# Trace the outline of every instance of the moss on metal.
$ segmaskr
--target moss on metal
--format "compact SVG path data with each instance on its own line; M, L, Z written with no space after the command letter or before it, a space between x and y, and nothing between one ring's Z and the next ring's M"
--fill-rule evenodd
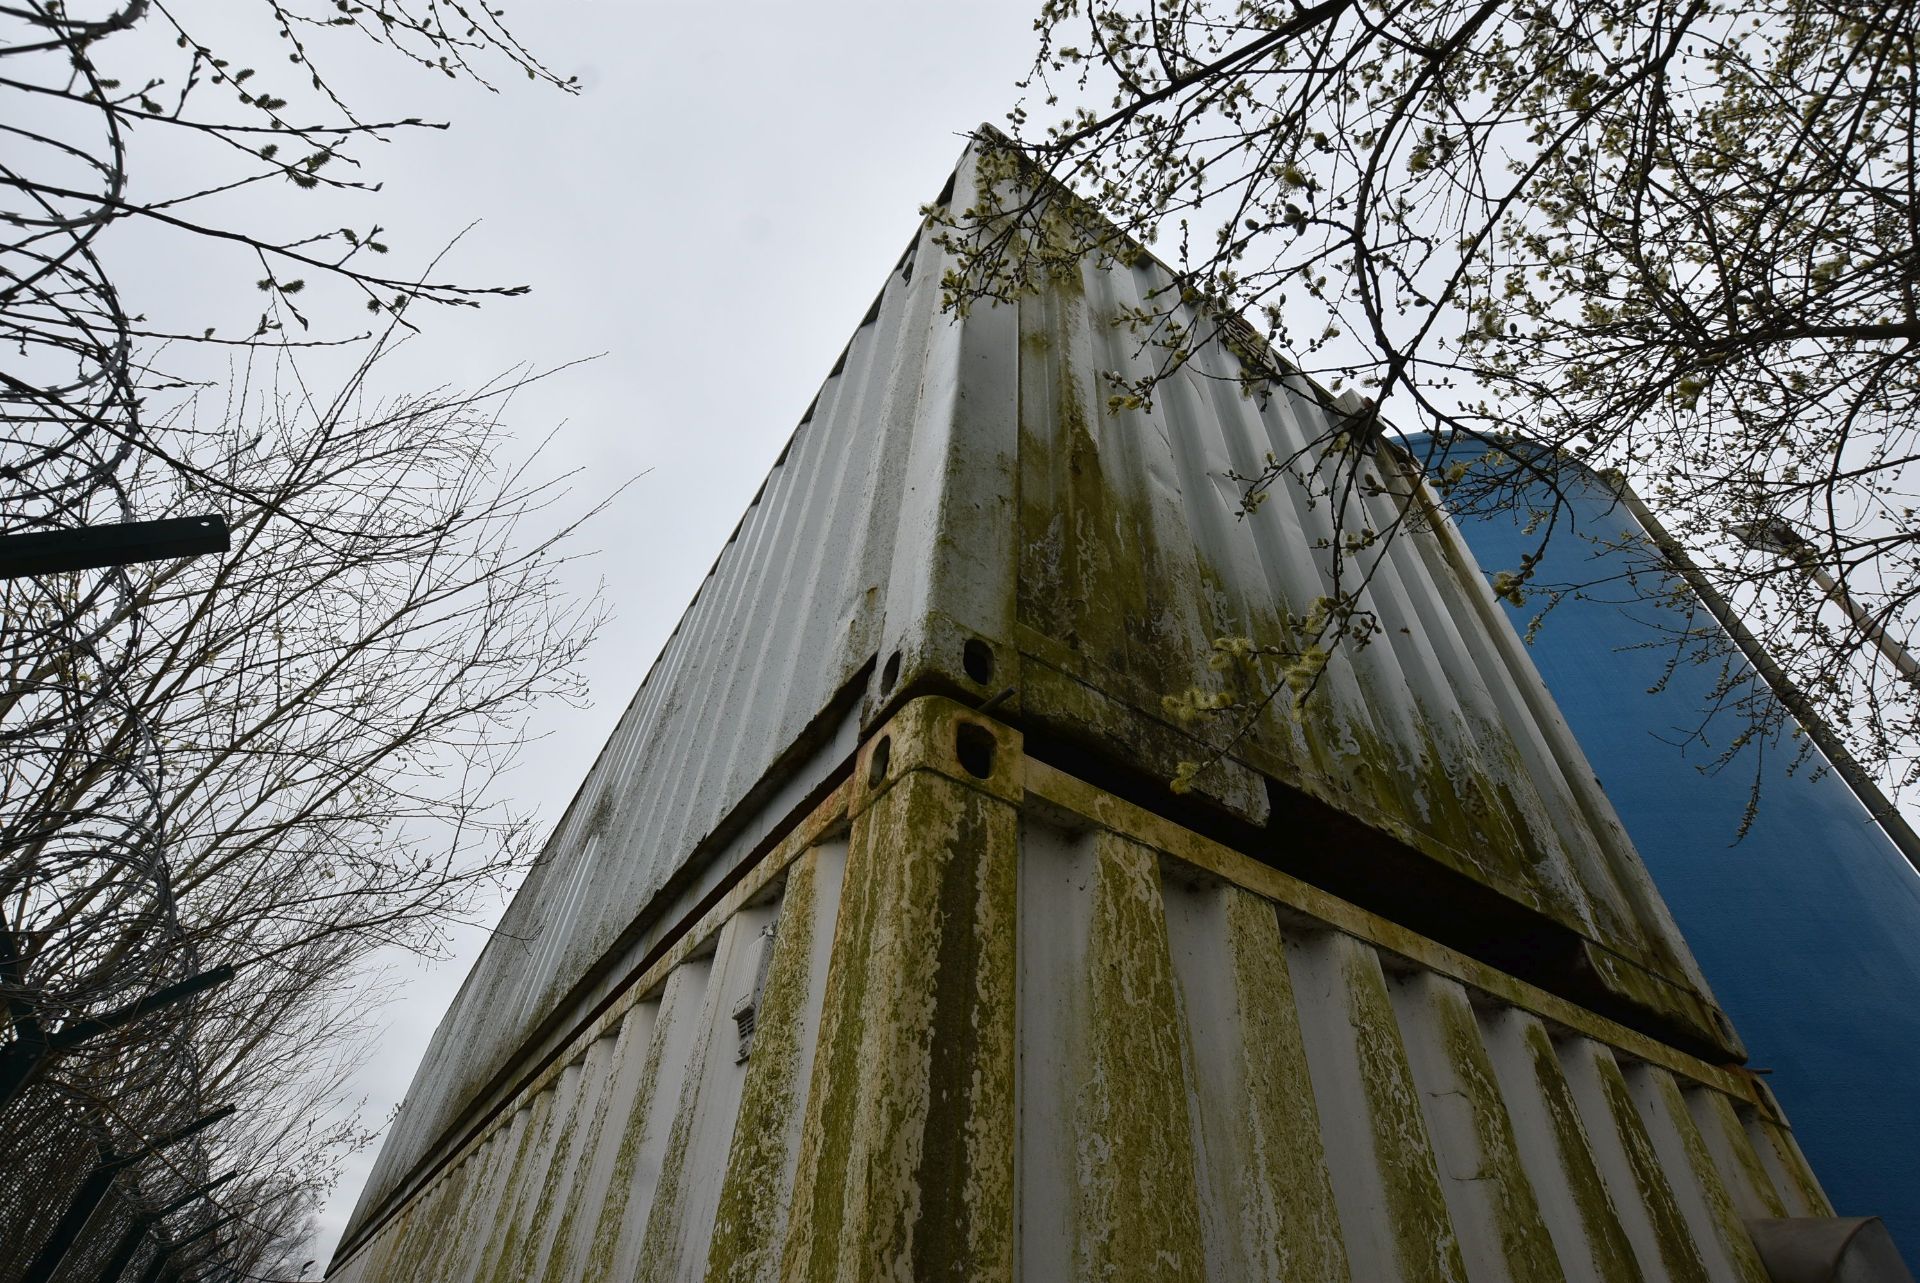
M463 1164L440 1179L419 1206L420 1214L406 1226L407 1247L386 1274L399 1283L419 1283L445 1276L440 1264L451 1246L446 1230L449 1221L457 1218L465 1204L471 1164Z
M853 826L845 888L836 927L802 1134L800 1156L790 1214L790 1228L783 1246L781 1276L788 1279L834 1280L845 1213L846 1190L836 1188L831 1176L847 1172L852 1142L851 1125L865 1036L865 1017L861 999L866 990L875 914L876 879L866 871L879 858L868 854L874 825L871 808Z
M431 1236L422 1231L436 1219L437 1191L429 1190L415 1200L397 1220L392 1237L384 1246L384 1251L379 1260L380 1278L398 1280L408 1278L417 1267L424 1243Z
M646 1213L646 1223L635 1280L661 1283L679 1276L686 1202L698 1173L689 1169L689 1155L693 1130L699 1114L701 1094L709 1079L706 1064L721 1016L718 1007L722 992L723 960L739 945L738 933L746 928L738 918L726 925L702 1003L658 1173Z
M1080 1031L1085 1040L1073 1109L1072 1134L1076 1138L1074 1226L1075 1270L1086 1279L1178 1280L1203 1278L1205 1263L1188 1100L1184 1027L1178 1006L1161 897L1157 856L1148 848L1104 832L1096 839L1085 1018Z
M495 1175L509 1155L512 1116L503 1116L480 1146L463 1161L461 1168L471 1171L468 1192L461 1200L457 1215L450 1225L435 1227L441 1240L434 1270L420 1282L456 1276L463 1271L468 1261L477 1257L480 1244L476 1241L493 1216L492 1197L495 1187Z
M528 1209L516 1244L506 1251L494 1274L502 1282L522 1283L532 1278L539 1263L538 1256L557 1192L569 1170L568 1159L572 1138L587 1085L582 1076L586 1068L584 1060L569 1089L557 1086L553 1093L554 1103L549 1115L550 1142L542 1145L539 1171L527 1174L530 1185L524 1197Z
M640 1149L644 1141L671 1024L657 1017L649 1041L640 1082L622 1129L609 1181L581 1274L581 1283L611 1283L627 1214Z
M1699 1184L1723 1252L1746 1283L1771 1283L1770 1275L1759 1258L1750 1237L1676 1082L1670 1075L1654 1067L1642 1066L1635 1070L1651 1084L1682 1143L1687 1163Z
M419 1219L420 1205L415 1203L402 1211L390 1224L390 1233L374 1245L371 1270L374 1277L385 1279L391 1277L395 1262L403 1257L406 1249L414 1237L414 1229Z
M1013 1239L1014 900L1015 812L1007 803L927 771L911 771L870 804L854 824L803 1134L802 1149L781 1273L786 1280L1011 1279Z
M540 1093L532 1103L530 1116L514 1160L497 1201L499 1212L497 1231L482 1262L481 1278L491 1283L519 1283L520 1276L515 1274L524 1213L534 1198L533 1188L536 1183L535 1165L545 1160L550 1151L549 1143L556 1093L551 1089Z
M1791 1215L1776 1190L1738 1117L1734 1102L1719 1091L1697 1090L1689 1093L1691 1099L1702 1103L1710 1114L1717 1134L1723 1141L1723 1151L1731 1155L1745 1189L1767 1216L1782 1218Z
M623 1055L632 1053L628 1022L639 1018L630 1010L615 1033L606 1035L612 1038L605 1065L603 1082L586 1125L581 1151L574 1160L575 1173L567 1201L562 1208L542 1277L542 1283L572 1283L575 1275L573 1261L581 1214L594 1210L585 1204L581 1191L596 1166L601 1147L606 1142L611 1105L621 1078L620 1068Z
M1032 795L1097 825L1128 834L1179 861L1332 926L1374 946L1498 998L1502 1002L1612 1045L1746 1102L1762 1099L1765 1091L1751 1077L1701 1060L1604 1018L1585 1008L1443 947L1429 939L1312 886L1284 872L1195 833L1104 790L1029 758L1021 766Z
M1225 919L1233 985L1244 1033L1242 1042L1247 1128L1241 1162L1247 1178L1238 1191L1247 1259L1256 1265L1259 1277L1294 1283L1336 1283L1350 1276L1328 1172L1282 936L1272 903L1237 889L1227 889Z
M1639 1283L1644 1277L1619 1218L1612 1195L1601 1176L1570 1087L1550 1036L1542 1025L1528 1019L1522 1035L1553 1129L1561 1167L1580 1218L1600 1277L1611 1283Z
M722 1186L706 1273L707 1283L751 1283L778 1278L780 1245L785 1231L791 1179L789 1125L800 1105L800 1041L809 987L819 857L816 849L801 859L790 874L782 901L739 1109Z
M1798 1200L1805 1209L1800 1215L1830 1216L1834 1214L1833 1208L1805 1160L1797 1144L1788 1131L1770 1118L1762 1116L1755 1118L1754 1127L1760 1142L1766 1144Z
M810 982L818 856L792 865L703 1272L707 1280L1011 1279L1014 1240L1015 876L1021 796L1092 821L1086 969L1076 1001L1070 1127L1078 1145L1071 1196L1076 1274L1091 1279L1203 1278L1212 1231L1239 1235L1227 1250L1253 1274L1303 1283L1351 1277L1333 1196L1276 902L1330 924L1351 1037L1395 1271L1409 1281L1456 1283L1466 1275L1422 1098L1413 1071L1376 948L1390 950L1610 1041L1626 1033L1144 813L1098 789L1021 760L1011 737L989 781L952 778L953 715L937 700L893 721L894 772L862 787L826 977ZM643 1258L635 1278L676 1277L702 1266L676 1257L702 1230L679 1220L699 1064L683 1088L650 1207L636 1207L635 1168L653 1117L668 1025L654 1024L631 1109L616 1117L612 1082L593 1093L577 1070L542 1079L488 1141L410 1202L356 1263L361 1276L396 1283L468 1277L491 1283L534 1277L541 1242L553 1239L544 1277L614 1283L619 1256ZM1580 1114L1547 1029L1525 1016L1520 1028L1597 1277L1637 1283L1647 1270L1688 1283L1720 1268L1718 1252L1692 1241L1667 1168L1635 1111L1650 1072L1703 1186L1720 1241L1745 1283L1760 1283L1726 1189L1714 1176L1701 1128L1720 1122L1743 1177L1763 1199L1805 1170L1789 1139L1756 1129L1769 1151L1763 1165L1723 1096L1695 1115L1663 1069L1621 1071L1605 1051L1595 1059L1606 1114ZM1237 1015L1235 1131L1204 1168L1240 1179L1202 1191L1192 1046L1170 948L1161 883L1163 859L1220 877L1227 966ZM1451 1175L1481 1182L1510 1278L1549 1281L1562 1276L1466 991L1438 978L1423 987L1458 1101L1470 1117L1478 1169ZM1661 1257L1635 1259L1614 1196L1645 1203ZM1585 1127L1614 1128L1632 1179L1607 1188ZM826 989L812 1065L800 1056L809 995ZM596 1150L612 1177L582 1206ZM1705 1065L1680 1070L1737 1091L1741 1080ZM596 1217L591 1234L575 1234L573 1216Z
M1146 431L1152 420L1108 417L1086 384L1097 379L1099 318L1082 299L1050 289L1022 299L1016 616L1032 633L1059 643L1041 658L1127 702L1117 721L1107 704L1082 698L1065 683L1030 683L1023 695L1029 711L1085 733L1153 770L1187 778L1143 725L1157 722L1161 700L1205 680L1205 649L1214 636L1244 636L1279 645L1295 633L1284 599L1233 600L1226 575L1200 552L1200 539L1163 549L1151 494L1126 494L1121 480L1138 470L1124 422ZM1455 725L1442 744L1438 721L1407 688L1336 655L1340 676L1298 714L1274 700L1235 745L1235 756L1260 773L1304 790L1407 842L1438 862L1609 946L1678 988L1691 983L1658 924L1644 921L1621 891L1601 850L1572 852L1537 797L1513 784L1532 775L1506 727ZM1246 784L1227 777L1240 768L1219 761L1195 780L1196 786L1259 823L1265 799L1240 800ZM1711 1039L1720 1032L1700 1003L1677 1002L1657 984L1623 989L1664 1015L1694 1023ZM1245 708L1261 704L1276 676L1264 670L1244 675L1248 689L1229 692ZM1191 726L1183 757L1212 758L1204 727ZM1349 682L1360 708L1333 693Z
M1338 936L1341 973L1347 989L1358 1065L1374 1138L1374 1153L1401 1276L1410 1283L1464 1283L1466 1272L1445 1199L1419 1100L1377 955L1350 937Z
M1664 1268L1674 1283L1708 1283L1709 1274L1695 1244L1692 1231L1685 1220L1618 1065L1610 1053L1595 1047L1592 1052L1599 1083L1641 1200L1647 1211Z
M1565 1277L1520 1155L1514 1131L1480 1033L1478 1022L1464 990L1438 982L1429 988L1446 1056L1471 1115L1481 1166L1472 1179L1486 1183L1502 1251L1511 1278L1529 1283L1545 1283Z

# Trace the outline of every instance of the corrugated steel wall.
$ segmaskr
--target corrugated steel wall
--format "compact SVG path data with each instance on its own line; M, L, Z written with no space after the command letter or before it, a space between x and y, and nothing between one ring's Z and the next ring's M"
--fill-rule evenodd
M1152 409L1110 413L1101 373L1154 359L1115 319L1172 281L1157 262L1092 263L1014 303L979 307L960 319L941 311L939 283L950 258L925 228L887 284L635 698L437 1033L349 1228L349 1243L508 1090L520 1067L549 1055L570 1010L600 1002L799 805L832 782L866 729L908 694L937 690L998 704L1004 717L1158 782L1209 751L1160 701L1195 684L1216 636L1272 641L1285 612L1304 613L1331 585L1319 541L1333 533L1325 508L1282 486L1254 520L1236 520L1240 486L1227 475L1300 450L1326 430L1331 410L1304 382L1243 396L1235 357L1209 347L1162 387ZM1374 572L1368 602L1383 630L1370 646L1339 649L1306 717L1277 708L1198 784L1221 810L1270 838L1263 858L1316 858L1336 874L1354 869L1289 841L1300 799L1349 819L1407 855L1400 868L1449 876L1561 932L1566 974L1704 1046L1738 1047L1565 727L1455 537L1442 525L1392 542ZM1355 493L1352 523L1384 528L1398 499ZM955 202L970 201L979 157L969 150L954 177Z
M1694 1060L1421 938L1030 758L1015 732L945 700L918 699L882 729L848 781L360 1248L334 1266L341 1283L511 1283L534 1280L1106 1277L1341 1280L1765 1280L1740 1218L1827 1214L1826 1202L1756 1080Z
M1305 384L1275 387L1265 400L1243 395L1237 358L1213 344L1156 391L1152 410L1107 414L1101 372L1138 366L1140 340L1114 319L1149 305L1169 281L1155 263L1085 270L1078 288L1057 288L1019 303L1018 487L1018 614L1021 712L1170 775L1179 757L1205 756L1154 713L1165 695L1208 683L1202 661L1220 636L1286 645L1285 615L1303 616L1333 582L1326 546L1345 533L1394 528L1409 483L1386 453L1377 460L1384 492L1355 489L1339 531L1326 501L1281 484L1253 518L1238 519L1243 476L1258 473L1263 458L1302 455L1328 435L1328 412ZM1365 603L1380 627L1367 646L1337 645L1323 683L1302 717L1277 699L1206 784L1257 822L1268 820L1269 780L1318 800L1598 945L1592 964L1632 972L1620 982L1677 987L1673 1002L1687 1005L1705 986L1576 745L1456 537L1444 526L1431 533L1408 529L1373 561L1357 556L1347 573L1371 572ZM1672 1012L1711 1040L1724 1032L1712 1012Z

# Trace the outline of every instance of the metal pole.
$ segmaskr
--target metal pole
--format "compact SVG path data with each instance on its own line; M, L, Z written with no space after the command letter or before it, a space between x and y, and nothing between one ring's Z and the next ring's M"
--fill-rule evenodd
M144 1147L127 1156L114 1160L114 1167L124 1167L143 1160L151 1155L223 1120L236 1112L236 1106L228 1104L211 1111L172 1131L151 1138Z
M162 560L170 560L229 550L232 538L225 519L217 514L197 517L111 524L0 536L0 580Z
M157 1218L153 1216L142 1216L134 1219L118 1241L99 1274L99 1283L117 1283L137 1254L142 1242L153 1226Z
M156 1254L144 1276L143 1283L154 1283L165 1275L178 1276L179 1270L172 1264L175 1253L237 1219L238 1213L229 1211L209 1224L183 1238L160 1247L156 1236Z
M161 1247L156 1236L155 1252L141 1278L140 1283L158 1283L164 1271L168 1269L171 1247Z
M185 1000L233 978L235 967L223 964L163 988L105 1014L70 1021L49 1035L35 1026L0 1049L0 1109L10 1103L48 1061L87 1040Z
M1818 563L1807 565L1808 573L1831 601L1840 607L1863 633L1874 642L1880 653L1891 662L1904 678L1911 682L1920 681L1920 665L1902 645L1886 633L1870 613L1858 605L1844 587Z
M109 1151L102 1150L101 1159L76 1191L67 1209L25 1271L22 1283L48 1283L108 1192L121 1169Z
M75 1194L74 1198L23 1276L23 1283L43 1283L52 1278L95 1210L121 1171L233 1114L236 1107L227 1104L169 1132L152 1138L145 1146L129 1154L116 1156L108 1149L101 1147L99 1160Z
M238 1177L239 1171L233 1171L177 1197L165 1206L145 1215L136 1217L121 1237L99 1274L97 1283L117 1283L137 1254L142 1241L164 1218L187 1204L203 1197Z
M1733 523L1730 533L1750 548L1774 554L1790 562L1809 576L1829 601L1836 605L1908 682L1920 682L1920 665L1902 644L1888 634L1872 614L1858 604L1839 581L1826 568L1813 545L1783 518L1771 518L1764 521Z
M1920 873L1920 837L1812 704L1741 621L1734 610L1624 480L1614 488L1621 503L1642 526L1665 561L1695 593L1782 704L1910 864ZM1768 532L1750 532L1763 538Z

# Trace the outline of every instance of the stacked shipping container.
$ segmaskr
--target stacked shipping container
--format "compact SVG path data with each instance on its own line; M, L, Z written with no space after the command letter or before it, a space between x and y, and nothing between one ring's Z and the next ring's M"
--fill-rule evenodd
M1164 781L1217 748L1161 704L1195 682L1216 637L1271 635L1328 591L1326 506L1280 490L1253 521L1236 521L1239 473L1319 437L1333 411L1320 391L1291 377L1246 396L1235 356L1209 347L1142 410L1110 410L1101 375L1147 358L1117 319L1171 283L1151 258L1101 263L955 319L940 308L946 253L928 226L902 259L651 673L437 1034L333 1266L346 1279L1144 1276L1763 1278L1739 1218L1826 1210L1764 1088L1733 1068L1740 1048L1574 743L1456 538L1440 520L1392 543L1370 581L1379 640L1336 653L1302 715L1277 706L1177 798ZM1386 452L1354 518L1385 528L1403 503L1427 503ZM971 200L981 154L970 148L941 202Z

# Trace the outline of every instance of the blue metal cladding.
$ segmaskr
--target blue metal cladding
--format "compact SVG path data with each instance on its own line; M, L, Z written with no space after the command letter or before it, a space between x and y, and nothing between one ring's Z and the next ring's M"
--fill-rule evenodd
M1770 746L1762 767L1757 817L1743 838L1737 833L1755 776L1752 747L1716 774L1714 749L1684 742L1723 671L1719 664L1679 665L1667 676L1671 647L1658 644L1659 629L1706 625L1704 609L1688 620L1677 607L1632 600L1628 589L1564 599L1537 634L1529 652L1687 939L1708 981L1750 1048L1752 1067L1763 1070L1840 1215L1882 1215L1909 1260L1920 1260L1920 878L1840 777L1809 762L1792 771L1793 746ZM1571 525L1555 533L1535 577L1538 583L1594 583L1624 572L1641 526L1596 477L1570 490ZM1454 514L1467 544L1485 571L1515 570L1539 538L1524 531L1524 513ZM1456 446L1438 466L1471 461L1477 452ZM1531 603L1509 613L1522 630L1538 606ZM1428 466L1426 438L1411 438L1405 444Z

